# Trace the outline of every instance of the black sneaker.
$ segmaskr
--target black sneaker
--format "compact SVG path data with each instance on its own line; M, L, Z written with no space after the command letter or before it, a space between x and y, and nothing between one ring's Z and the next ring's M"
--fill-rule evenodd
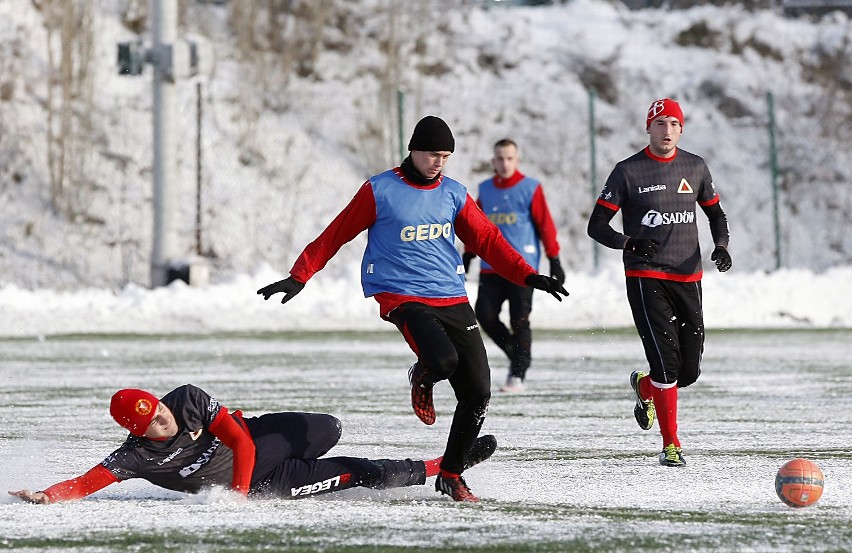
M434 408L432 391L434 384L425 380L426 373L419 363L415 363L409 370L409 380L411 387L411 404L415 414L425 425L433 425L436 419L436 414Z
M639 380L648 376L644 372L634 371L630 376L630 384L636 396L636 402L634 408L634 416L639 426L644 430L648 430L652 428L655 416L655 409L653 400L644 400L639 393Z
M464 470L467 470L476 465L490 458L495 451L497 446L497 441L494 435L486 435L477 438L468 455L464 466Z
M436 491L449 496L455 501L462 502L480 502L479 498L473 494L462 477L447 477L439 474L436 479L435 486Z

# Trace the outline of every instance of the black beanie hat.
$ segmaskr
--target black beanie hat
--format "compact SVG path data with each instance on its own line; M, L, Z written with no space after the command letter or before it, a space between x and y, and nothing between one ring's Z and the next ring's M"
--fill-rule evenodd
M425 151L430 152L445 151L454 152L455 141L451 131L447 124L440 118L433 116L426 116L419 121L415 127L408 146L408 151Z

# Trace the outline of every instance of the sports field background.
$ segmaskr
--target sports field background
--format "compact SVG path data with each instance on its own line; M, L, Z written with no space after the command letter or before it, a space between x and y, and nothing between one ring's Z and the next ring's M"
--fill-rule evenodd
M433 478L423 487L384 491L358 490L304 500L238 501L223 491L191 496L161 490L141 480L113 485L82 501L45 506L25 504L4 495L0 503L0 550L31 551L463 551L846 551L852 550L852 439L852 331L709 331L700 382L680 392L680 433L688 466L680 470L658 466L659 431L643 432L634 424L628 374L645 366L635 330L608 332L537 332L528 392L516 395L495 394L483 432L496 434L500 446L492 459L465 474L482 504L458 505L433 491ZM447 383L436 387L437 424L424 427L409 410L406 371L413 357L397 334L353 332L186 336L79 336L0 340L0 484L4 490L37 489L88 470L121 442L125 433L108 417L108 399L118 387L142 386L160 395L183 383L198 384L226 405L252 415L277 409L331 412L343 421L344 436L332 453L373 457L432 457L441 455L454 403ZM773 484L776 468L797 455L819 463L827 480L824 495L816 506L804 509L787 508L775 496ZM504 379L505 361L489 342L495 388Z

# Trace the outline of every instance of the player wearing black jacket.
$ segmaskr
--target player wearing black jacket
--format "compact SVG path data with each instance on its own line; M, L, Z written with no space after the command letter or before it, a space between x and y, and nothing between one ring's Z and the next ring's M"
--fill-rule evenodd
M701 279L703 274L696 221L696 202L707 216L715 247L710 257L721 273L731 268L731 258L727 250L729 235L726 215L722 209L708 167L701 157L677 148L683 129L683 114L678 102L667 98L651 103L646 120L646 130L650 137L647 148L616 164L599 197L588 222L588 235L606 247L623 250L627 296L650 368L650 375L635 370L629 379L636 396L634 415L641 429L650 430L656 415L663 441L660 463L667 466L685 466L677 430L678 388L686 387L698 380L704 343ZM610 221L620 209L622 214L624 234L612 228Z
M333 416L319 413L285 412L243 418L241 411L231 412L203 390L191 385L183 385L159 399L145 390L125 389L114 394L109 408L113 418L131 433L122 445L84 475L54 484L43 491L20 490L9 493L27 501L44 504L83 498L113 483L134 478L143 478L160 487L192 494L211 487L229 488L243 496L301 498L360 486L379 489L424 484L427 477L437 475L441 459L411 460L368 459L351 457L323 457L341 438L341 422ZM496 440L490 435L477 438L465 464L468 468L490 457L496 447Z

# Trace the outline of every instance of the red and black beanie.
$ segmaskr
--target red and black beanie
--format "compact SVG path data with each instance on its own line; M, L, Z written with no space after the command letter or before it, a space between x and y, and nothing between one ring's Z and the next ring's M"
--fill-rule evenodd
M683 112L679 104L675 101L669 98L664 98L653 102L648 110L646 120L646 130L650 127L651 123L656 119L660 117L671 116L677 119L683 128L684 118Z

